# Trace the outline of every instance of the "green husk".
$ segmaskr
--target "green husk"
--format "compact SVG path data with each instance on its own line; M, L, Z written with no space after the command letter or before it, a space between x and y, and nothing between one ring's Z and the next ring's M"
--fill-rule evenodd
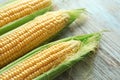
M101 33L94 33L92 34L88 34L79 36L75 36L63 39L53 42L50 43L43 46L39 47L36 49L30 52L24 56L13 62L0 70L0 74L4 72L13 67L21 62L34 55L39 51L41 51L48 48L49 47L55 44L59 44L58 43L72 40L76 40L82 42L82 44L80 48L76 54L72 56L73 57L66 60L57 66L48 71L41 75L35 78L34 80L51 80L53 79L62 73L66 70L70 68L72 66L78 62L82 59L92 51L95 51L96 47L97 48L99 41L101 37Z
M68 14L73 17L70 17L69 23L68 24L73 22L77 17L81 16L80 13L82 13L86 11L85 8L81 8L83 9L78 9L68 10Z
M47 72L46 72L43 74L35 78L34 80L52 80L61 74L65 71L70 68L75 64L81 60L91 52L96 50L95 49L98 47L98 43L100 39L101 35L98 33L96 33L91 36L89 34L88 37L87 37L82 40L82 37L85 35L81 36L71 37L71 40L75 40L82 41L82 45L79 51L73 56L71 57L73 58L71 58L67 60L66 60L57 66L58 67L53 68ZM87 36L86 34L85 36Z
M41 15L48 11L52 9L52 6L51 5L47 7L32 13L32 14L26 16L16 20L5 25L0 28L0 36L5 33L18 27L22 25L23 24L24 24L29 21L33 19L39 15Z

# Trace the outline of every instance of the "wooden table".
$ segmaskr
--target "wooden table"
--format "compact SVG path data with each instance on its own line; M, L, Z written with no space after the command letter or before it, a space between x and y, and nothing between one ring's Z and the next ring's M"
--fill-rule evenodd
M61 38L74 35L78 35L83 34L95 32L103 30L108 30L111 32L106 32L104 33L100 43L100 47L96 54L92 55L88 57L84 60L80 62L67 71L63 74L54 80L120 80L120 0L54 0L54 3L55 9L69 9L84 8L88 11L86 14L87 18L86 20L82 25L79 19L74 22L70 27L70 28L66 30L61 34Z
M56 80L120 80L120 0L54 0L54 8L55 10L62 9L71 9L82 8L86 8L87 12L86 15L86 19L82 25L80 19L76 20L70 27L62 32L60 37L58 39L70 36L83 34L95 32L103 30L108 30L111 32L106 32L104 33L100 43L100 47L96 54L91 55L83 60L84 61L81 61L70 69L55 79ZM2 0L0 0L0 2L2 2L4 1ZM7 0L4 0L5 2Z

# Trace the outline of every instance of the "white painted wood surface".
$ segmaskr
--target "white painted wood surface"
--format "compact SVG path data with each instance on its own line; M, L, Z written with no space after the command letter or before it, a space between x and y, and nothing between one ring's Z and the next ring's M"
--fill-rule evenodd
M120 0L54 0L54 5L56 10L61 9L69 9L84 8L88 11L86 14L87 18L85 22L82 24L81 24L79 19L74 22L70 27L70 28L66 30L62 33L60 38L70 36L83 34L95 32L103 30L108 30L111 32L106 32L104 33L100 43L100 47L96 54L92 55L91 55L84 60L80 62L64 73L55 79L56 80L120 80Z
M88 11L86 14L87 19L86 20L83 24L80 23L80 19L76 20L69 28L63 31L58 39L70 36L83 34L95 32L103 30L108 30L111 32L106 32L104 33L100 43L100 47L96 54L92 55L88 56L90 57L85 58L85 60L81 61L70 69L55 79L56 80L120 80L120 0L53 0L54 9L56 10L63 9L71 9L84 8ZM7 0L0 0L0 3L5 1Z

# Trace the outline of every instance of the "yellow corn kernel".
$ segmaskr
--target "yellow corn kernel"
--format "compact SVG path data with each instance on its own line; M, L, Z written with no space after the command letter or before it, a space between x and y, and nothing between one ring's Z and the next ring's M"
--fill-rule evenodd
M15 5L11 4L1 9L0 10L0 27L1 27L6 24L20 18L30 14L38 10L46 7L51 4L51 0L20 0L20 1L15 3L13 4Z
M44 50L40 52L36 52L38 53L29 58L14 66L12 68L5 72L1 74L0 75L0 79L5 80L17 80L19 79L24 80L22 79L27 80L31 80L39 75L40 75L49 70L60 64L62 62L67 59L72 55L76 53L79 48L80 44L80 42L79 41L71 40L72 41L63 42L56 44L52 46L47 49Z
M42 16L40 16L29 22L24 25L20 26L20 27L15 29L7 34L3 35L5 36L0 37L0 67L2 67L14 60L22 56L26 53L39 45L51 37L54 36L54 35L65 27L69 20L69 15L63 11L57 11L55 12L51 12L47 13Z

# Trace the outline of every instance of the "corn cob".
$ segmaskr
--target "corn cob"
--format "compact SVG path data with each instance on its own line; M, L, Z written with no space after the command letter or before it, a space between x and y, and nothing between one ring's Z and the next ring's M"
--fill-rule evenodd
M6 32L19 26L25 23L26 22L30 21L31 20L38 15L39 15L47 11L47 9L48 11L50 7L49 7L51 4L51 0L16 0L18 1L14 1L8 4L4 7L0 8L0 35L1 35ZM13 23L12 23L9 22L13 22ZM9 24L7 23L11 23L10 24ZM14 22L12 21L16 21ZM49 8L46 8L47 7ZM29 15L30 14L32 15ZM28 18L29 17L31 18Z
M72 12L70 11L62 11L50 12L45 14L41 16L36 17L35 19L19 27L0 37L0 67L2 67L14 60L22 56L29 51L40 45L42 43L50 38L60 31L76 19L77 17L76 15L80 14L75 12L80 12L84 10L75 10L75 11L73 10ZM74 11L74 13L75 14L71 13ZM73 17L75 18L72 18Z
M48 44L38 48L27 54L14 62L10 64L4 68L0 70L0 79L3 80L33 80L31 79L38 80L51 80L67 69L71 67L72 65L81 60L84 56L88 54L89 52L94 51L98 44L98 42L100 38L100 33L93 33L95 34L90 34L81 36L77 36L64 39L54 42Z

